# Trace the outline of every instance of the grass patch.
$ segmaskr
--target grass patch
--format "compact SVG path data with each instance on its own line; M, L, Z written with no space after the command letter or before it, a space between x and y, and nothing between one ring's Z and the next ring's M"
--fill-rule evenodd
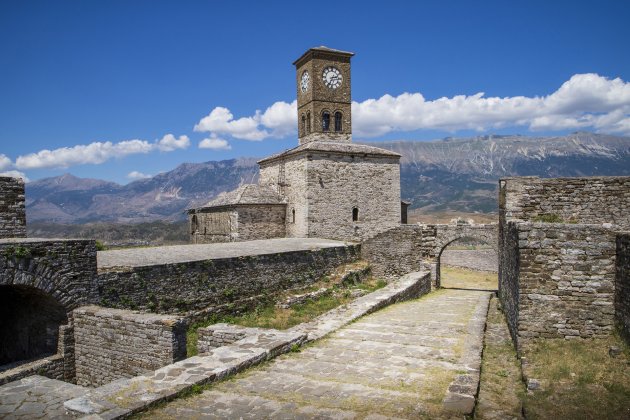
M441 278L440 277L441 287L450 288L478 289L493 290L498 289L498 274L492 272L468 270L464 268L451 266L442 266L440 270Z
M557 339L537 340L523 352L529 363L527 370L529 377L541 380L544 389L527 395L524 401L527 417L532 419L555 418L614 419L630 419L630 350L617 335L602 339L588 340L571 340ZM623 348L623 353L615 358L609 356L608 351L611 344Z
M322 287L330 287L329 292L317 298L285 309L276 306L274 301L267 302L259 305L255 308L238 315L212 315L205 320L191 325L187 331L187 356L190 357L198 354L197 346L198 338L197 329L217 323L223 323L234 324L249 327L270 328L282 330L290 328L301 323L308 322L322 314L352 301L351 288L360 289L370 293L387 285L386 281L369 277L362 282L352 285L334 284L338 280L338 276L333 275L324 277L315 284L304 288L301 292L317 290ZM283 294L281 299L287 294Z

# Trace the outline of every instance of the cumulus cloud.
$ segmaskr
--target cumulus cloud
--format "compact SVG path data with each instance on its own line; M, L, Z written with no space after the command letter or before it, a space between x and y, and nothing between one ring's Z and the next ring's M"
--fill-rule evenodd
M224 107L215 107L208 115L204 117L195 125L194 130L198 132L209 132L216 135L228 135L237 139L253 141L260 141L270 137L278 138L285 137L296 132L297 101L290 103L280 101L274 103L263 112L257 110L253 116L237 118L236 120L230 110Z
M129 173L128 172L127 177L128 179L135 180L151 178L153 176L151 175L142 173L142 172L137 171L133 171Z
M52 150L45 149L38 152L20 156L16 160L15 165L16 169L25 170L47 168L65 168L76 165L87 164L99 164L114 158L120 158L134 154L145 154L157 150L167 152L188 147L190 143L188 136L181 136L177 138L171 134L167 134L163 138L152 143L145 140L134 139L114 143L109 141L103 142L94 142L87 145L78 145L71 147L65 147Z
M30 180L23 172L15 170L10 170L8 171L0 172L0 176L3 176L17 178L22 178L25 182L29 182Z
M179 149L185 149L189 147L190 143L188 136L184 135L180 136L177 138L171 134L167 134L161 139L157 143L157 148L161 151L168 152L173 151Z
M10 158L3 154L0 154L0 171L10 168L13 164Z
M434 100L427 100L419 93L404 93L396 97L385 95L378 99L370 99L359 103L353 102L353 126L357 135L365 137L373 137L396 131L410 131L422 129L436 129L454 132L463 129L484 130L509 126L524 126L532 130L568 130L590 128L603 132L625 134L630 134L630 84L618 78L612 80L595 74L577 74L567 81L557 90L549 95L541 97L485 97L484 92L469 96L460 95L449 98L444 97Z
M532 131L543 130L553 131L587 129L614 134L630 135L630 84L618 78L610 79L596 74L575 74L554 92L544 96L486 97L483 92L472 95L459 95L428 100L420 93L403 93L397 96L385 95L379 98L352 103L353 132L358 137L376 137L392 132L412 131L426 129L453 132L460 130L474 130L481 131L506 127L524 127ZM209 132L239 139L259 141L268 138L279 138L296 134L297 103L276 102L263 112L257 111L253 115L235 119L229 109L217 106L195 126L195 131Z
M230 150L231 148L227 140L219 138L216 134L212 133L210 137L205 139L201 140L198 147L203 149L222 150Z

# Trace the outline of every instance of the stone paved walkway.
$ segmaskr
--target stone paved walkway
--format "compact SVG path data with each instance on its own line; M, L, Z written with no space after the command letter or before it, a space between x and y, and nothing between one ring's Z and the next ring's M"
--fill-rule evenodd
M66 411L63 405L64 401L84 395L88 389L61 381L35 375L17 381L6 384L0 387L0 419L22 419L27 420L39 418L67 418Z
M462 413L471 413L478 382L484 323L490 297L488 292L456 290L441 290L419 299L394 305L360 319L297 353L281 356L273 362L216 385L197 396L176 400L145 414L146 418L301 418L462 418Z
M130 248L119 250L99 251L97 255L97 264L99 269L115 267L132 267L161 264L208 260L213 259L270 254L285 252L338 247L344 247L346 243L338 241L314 238L279 238L273 239L226 243L164 246L140 248Z

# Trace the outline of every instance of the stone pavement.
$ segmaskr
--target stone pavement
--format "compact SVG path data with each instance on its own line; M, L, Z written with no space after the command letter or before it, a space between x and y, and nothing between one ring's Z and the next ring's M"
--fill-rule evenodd
M35 375L0 386L0 418L7 419L22 419L26 420L40 418L68 418L63 403L69 399L79 397L87 393L88 389L61 381Z
M488 292L460 290L439 290L420 299L397 304L357 320L296 353L287 354L265 365L218 384L198 395L173 401L143 415L149 418L387 418L459 418L472 412L479 379L484 326L490 296Z
M180 245L138 248L130 248L119 250L99 251L97 255L97 263L98 269L105 269L115 267L134 267L216 259L270 254L295 251L301 251L326 248L342 247L346 246L346 242L323 239L311 238L279 238L227 243Z

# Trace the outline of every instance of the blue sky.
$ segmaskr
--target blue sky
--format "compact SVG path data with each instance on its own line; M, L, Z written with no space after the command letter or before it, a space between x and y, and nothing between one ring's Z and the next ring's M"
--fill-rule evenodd
M242 156L261 157L296 145L294 114L295 85L293 61L309 47L322 45L356 52L352 65L354 139L372 141L396 139L420 140L491 133L560 134L581 130L630 135L630 1L407 1L369 2L119 1L0 1L0 171L19 171L32 180L66 173L127 183L131 173L152 175L175 168L179 163L226 159Z

